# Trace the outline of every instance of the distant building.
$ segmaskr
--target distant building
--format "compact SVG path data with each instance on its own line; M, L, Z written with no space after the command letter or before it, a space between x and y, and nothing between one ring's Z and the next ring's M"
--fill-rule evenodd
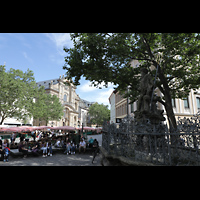
M80 98L79 107L79 127L82 127L82 122L83 124L83 126L91 126L89 112L88 114L89 110L89 107L95 102L90 102L86 100Z
M63 113L64 111L64 114L60 121L49 121L48 126L67 126L78 127L78 123L79 107L80 97L75 93L76 86L69 82L63 75L61 78L61 76L57 79L52 79L50 80L37 82L38 87L44 86L45 88L46 93L57 96L62 104L64 108ZM34 123L32 123L36 126L40 125L46 125L44 121L39 120L41 119L34 119ZM65 84L66 82L70 85Z
M4 126L8 125L10 127L23 126L21 125L32 126L33 124L33 117L29 118L31 117L28 117L24 120L17 120L17 119L16 117L8 118L10 117L6 118L2 124L2 125L6 125ZM0 118L1 120L1 115Z
M110 109L110 123L113 124L111 123L116 123L116 111L115 113L116 109L115 104L115 100L116 96L115 98L116 92L116 90L114 90L111 94L109 98L109 102L111 106Z
M52 79L44 81L37 82L38 87L44 86L45 92L52 95L56 95L59 99L64 108L63 110L64 114L61 119L62 120L56 121L49 121L47 125L50 126L63 126L82 127L82 122L84 126L91 126L90 119L90 117L88 113L89 112L89 108L94 102L90 102L79 97L76 92L76 86L69 82L63 75L63 76L56 79ZM13 117L14 118L6 118L4 121L2 125L17 126L26 125L35 126L39 126L46 125L46 122L40 119L35 119L27 117L26 120L17 120L17 119ZM67 82L69 84L64 84Z

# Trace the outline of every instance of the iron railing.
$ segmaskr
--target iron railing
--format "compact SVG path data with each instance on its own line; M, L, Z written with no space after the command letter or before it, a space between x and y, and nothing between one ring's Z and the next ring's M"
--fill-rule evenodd
M158 165L200 165L200 146L199 117L187 119L179 119L178 124L178 131L170 133L166 126L164 131L157 132L156 129L152 129L152 131L136 132L136 129L134 128L134 124L131 120L127 121L123 121L117 129L116 124L104 124L103 128L102 143L102 147L106 150L109 155L122 156L135 161L149 162Z

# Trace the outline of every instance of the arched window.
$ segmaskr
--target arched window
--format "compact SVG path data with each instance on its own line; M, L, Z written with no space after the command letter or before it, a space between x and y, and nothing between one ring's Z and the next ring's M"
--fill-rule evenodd
M63 99L65 103L67 100L67 95L65 94Z

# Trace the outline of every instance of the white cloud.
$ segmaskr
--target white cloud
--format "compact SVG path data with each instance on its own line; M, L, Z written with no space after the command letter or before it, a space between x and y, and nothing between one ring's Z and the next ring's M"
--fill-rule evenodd
M90 92L97 90L95 91L99 90L99 89L93 86L90 85L92 84L88 81L82 85L78 87L79 91L83 92L87 92L85 93Z
M26 52L22 52L22 53L26 60L27 60L31 63L33 63L33 60L28 56Z
M103 103L104 105L108 105L110 107L109 101L108 98L109 98L111 94L114 89L113 90L114 85L110 83L108 83L108 88L103 87L104 83L101 83L100 87L102 87L102 89L99 89L93 86L91 86L91 82L88 81L79 86L78 87L76 91L79 96L80 94L80 97L91 102L98 102L99 104Z
M71 41L70 34L68 33L45 33L45 37L46 35L56 46L59 53L59 54L63 55L66 53L63 51L63 47L65 46L69 48L72 48L73 46L73 42Z
M101 90L96 94L94 100L95 98L95 101L101 104L102 103L105 105L109 105L110 107L109 100L110 99L108 99L113 91L113 89L111 88L104 91L101 91Z

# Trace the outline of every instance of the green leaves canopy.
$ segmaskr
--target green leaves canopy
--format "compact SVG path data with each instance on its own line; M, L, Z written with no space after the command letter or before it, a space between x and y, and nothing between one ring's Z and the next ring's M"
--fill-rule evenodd
M104 121L104 120L109 121L110 117L110 110L109 110L107 105L100 104L96 103L95 103L93 104L89 107L89 109L90 119L92 124L102 125Z
M173 109L171 103L171 98L183 98L187 96L191 88L196 89L200 87L200 75L199 60L200 42L199 44L200 34L192 33L111 33L75 33L70 35L75 47L69 49L65 47L64 51L69 54L65 58L65 66L62 68L67 70L67 74L69 78L74 78L74 82L77 86L82 75L83 76L94 84L96 80L99 84L104 81L106 86L110 81L119 87L117 89L123 93L129 85L129 93L126 94L125 97L129 96L132 102L138 99L139 92L138 87L140 76L140 68L143 67L147 69L155 77L155 70L158 65L158 77L155 86L159 88L163 95L160 101L165 107L168 116L172 121L172 125L176 126L175 118L173 113ZM130 63L133 59L140 61L140 66L136 68L130 67Z
M11 68L7 73L5 70L5 66L0 65L0 110L1 120L0 124L8 117L16 117L16 118L25 120L27 116L31 117L33 101L35 92L36 92L37 88L33 75L32 71L28 69L24 74L21 70L16 70Z
M63 112L63 107L59 100L59 99L56 95L52 95L44 93L44 87L40 87L38 90L37 96L36 97L36 101L34 109L33 115L35 119L45 120L47 126L48 121L51 120L60 120L64 113Z

